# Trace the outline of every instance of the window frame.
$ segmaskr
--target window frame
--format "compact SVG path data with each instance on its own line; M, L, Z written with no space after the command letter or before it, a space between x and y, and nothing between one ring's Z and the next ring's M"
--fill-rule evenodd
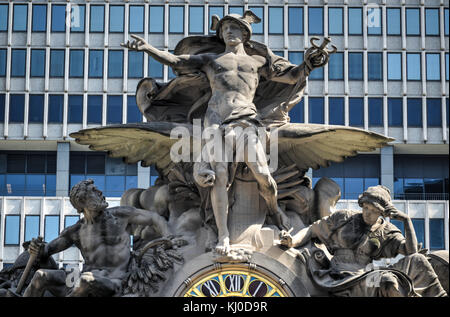
M342 7L335 7L331 6L333 7L328 7L328 34L331 35L344 35L344 8ZM341 33L334 33L330 32L330 19L331 15L330 13L330 9L340 9L340 10L342 14L341 25L341 29L342 29Z
M89 22L89 33L104 33L105 31L105 6L100 4L91 4L89 10L90 21ZM93 18L92 12L92 8L95 7L102 7L103 11L102 24L102 30L100 31L92 31L92 16Z
M386 36L402 36L402 18L401 7L390 7L386 8ZM389 29L388 10L398 10L399 14L399 33L397 34L391 34L389 33Z
M268 13L268 34L271 35L283 35L285 31L284 22L284 7L282 6L269 6L267 7ZM271 23L270 13L271 9L281 9L281 15L282 19L281 22L281 32L272 32L270 31Z
M4 217L4 226L3 241L3 245L7 247L8 246L18 246L20 245L21 227L21 215L19 214L5 214ZM8 217L11 216L19 217L19 227L17 240L18 242L17 244L13 243L7 243L6 241L6 237L7 229L6 231L7 225L7 217Z

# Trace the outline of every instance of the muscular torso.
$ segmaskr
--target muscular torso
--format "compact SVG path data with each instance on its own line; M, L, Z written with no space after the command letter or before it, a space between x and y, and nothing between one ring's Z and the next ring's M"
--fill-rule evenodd
M92 224L82 223L78 233L78 237L77 246L80 250L85 260L84 271L97 271L110 278L122 278L126 271L130 255L130 234L127 230L127 219L116 215L115 208L109 208L101 215L99 220Z
M265 63L265 59L260 56L241 55L232 53L226 53L218 55L210 55L206 64L203 68L210 82L212 94L208 104L208 109L206 115L207 125L226 123L244 117L256 117L256 107L253 102L254 95L259 82L259 76L258 71Z

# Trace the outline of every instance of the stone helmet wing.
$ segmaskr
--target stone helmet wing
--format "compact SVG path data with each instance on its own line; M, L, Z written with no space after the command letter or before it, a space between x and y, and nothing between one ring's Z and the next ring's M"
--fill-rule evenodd
M231 14L227 15L221 19L216 15L212 15L211 30L216 31L216 35L220 40L224 40L221 33L222 24L226 21L234 21L238 23L242 27L247 30L247 35L243 42L247 42L250 38L252 33L251 23L260 23L261 19L257 16L250 10L246 10L242 16L235 14Z

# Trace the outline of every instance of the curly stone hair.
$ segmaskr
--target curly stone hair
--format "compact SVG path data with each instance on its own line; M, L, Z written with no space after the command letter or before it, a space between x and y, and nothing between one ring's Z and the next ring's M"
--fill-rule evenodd
M87 188L87 187L95 182L91 179L89 179L87 180L81 181L74 186L73 187L70 192L70 202L79 213L83 212L84 208L85 198L86 200Z

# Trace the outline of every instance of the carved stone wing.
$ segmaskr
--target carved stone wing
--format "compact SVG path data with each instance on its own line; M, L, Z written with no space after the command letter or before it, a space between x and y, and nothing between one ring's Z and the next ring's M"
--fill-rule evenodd
M306 171L310 168L317 169L321 167L328 167L331 162L342 162L347 157L355 156L360 152L369 152L386 145L395 140L377 133L351 127L341 126L310 124L291 123L284 125L277 129L278 133L278 151L279 161L282 165L287 166L294 164L302 171ZM271 140L275 134L272 133Z
M183 124L167 122L147 122L149 123L130 124L112 125L104 127L99 127L81 130L70 134L78 144L89 145L90 149L98 151L108 151L108 155L115 158L122 157L126 163L132 164L141 161L141 165L145 167L154 164L163 174L171 168L172 162L170 156L170 148L178 139L170 139L170 134L172 129L178 127L186 128L192 136L192 126L189 124Z

